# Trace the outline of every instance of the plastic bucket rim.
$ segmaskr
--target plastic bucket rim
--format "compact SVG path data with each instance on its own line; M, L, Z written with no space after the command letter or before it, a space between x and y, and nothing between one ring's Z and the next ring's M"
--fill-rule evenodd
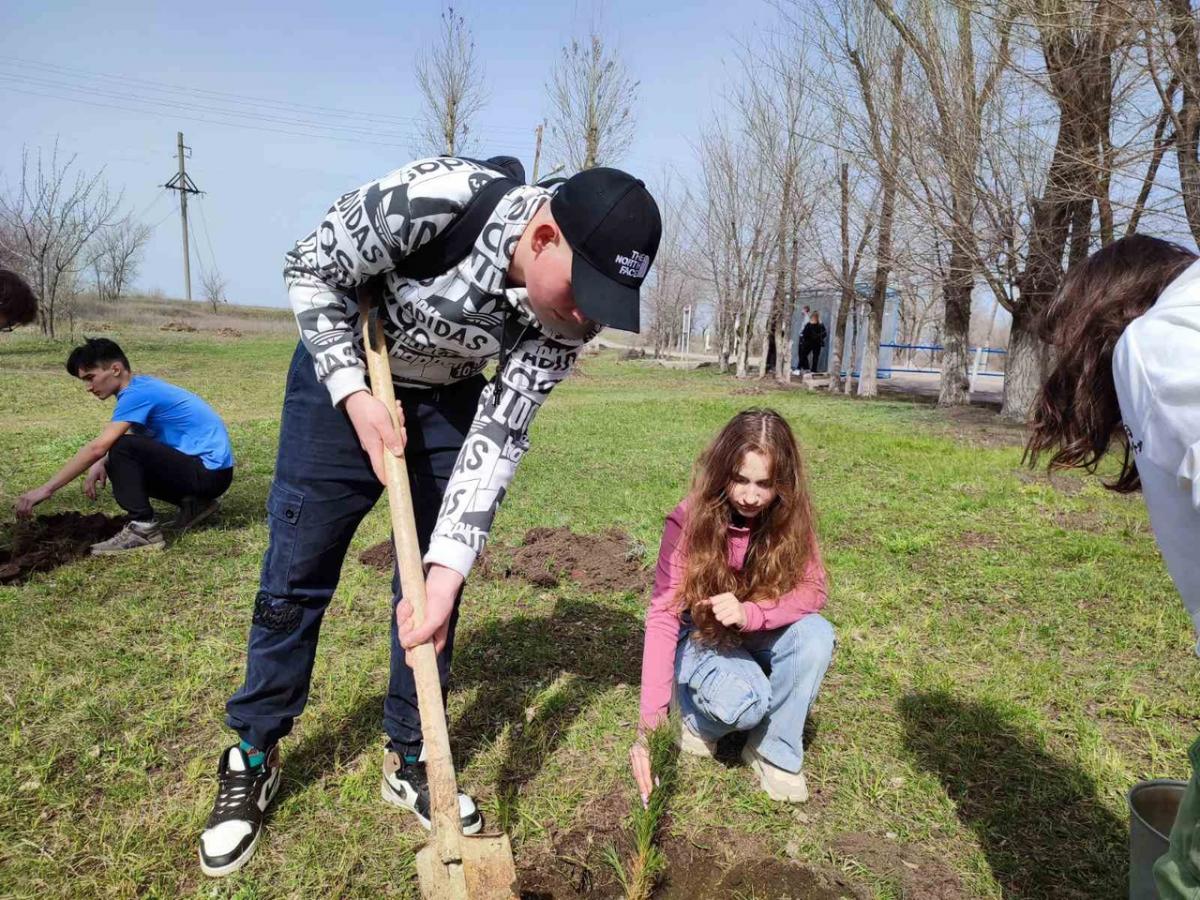
M1135 806L1134 801L1135 794L1147 789L1153 788L1170 787L1178 788L1182 799L1182 793L1186 791L1188 782L1175 779L1151 779L1138 782L1130 788L1126 795L1127 805L1132 819L1136 819L1138 823L1148 831L1164 841L1169 841L1169 834L1164 834L1148 822Z

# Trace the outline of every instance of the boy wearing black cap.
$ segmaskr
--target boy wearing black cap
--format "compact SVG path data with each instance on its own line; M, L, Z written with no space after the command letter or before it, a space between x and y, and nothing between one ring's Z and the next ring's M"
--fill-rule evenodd
M315 231L289 251L284 273L301 336L287 379L275 476L268 500L270 539L254 609L244 684L227 704L227 722L242 738L220 757L218 798L200 841L201 870L214 877L236 871L253 855L265 810L279 786L279 744L305 706L321 620L339 578L341 564L355 529L382 493L382 453L405 448L419 536L427 570L427 616L422 628L413 628L409 604L398 600L391 621L391 667L383 721L388 737L381 790L384 801L413 811L428 828L428 801L415 687L403 650L433 639L446 691L460 592L528 442L529 424L551 389L569 373L581 347L605 325L636 331L639 325L639 290L657 250L661 231L658 209L643 183L618 170L598 168L579 173L553 190L515 180L499 185L506 173L488 163L444 156L417 161L339 198ZM367 388L356 291L378 298L405 434L395 435L388 412ZM483 825L473 799L460 795L464 833L475 833ZM427 264L457 240L466 253L440 272ZM500 362L490 384L480 373L493 358ZM482 223L462 244L463 222Z

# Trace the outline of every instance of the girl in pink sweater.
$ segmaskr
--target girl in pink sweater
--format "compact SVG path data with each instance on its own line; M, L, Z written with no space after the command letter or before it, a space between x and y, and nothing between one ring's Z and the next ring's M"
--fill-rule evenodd
M642 669L639 735L630 752L632 770L645 803L654 785L644 734L666 719L670 705L677 704L681 720L680 749L696 755L711 756L719 739L732 731L750 732L742 756L772 799L803 803L809 797L803 771L802 730L831 658L835 642L833 628L818 612L826 603L826 578L817 543L802 459L788 423L775 410L749 409L734 416L700 458L688 496L666 519L646 627Z

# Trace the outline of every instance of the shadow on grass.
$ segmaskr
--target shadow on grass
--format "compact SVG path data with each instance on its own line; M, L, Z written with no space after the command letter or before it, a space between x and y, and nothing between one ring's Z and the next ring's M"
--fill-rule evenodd
M956 804L959 819L977 835L994 875L1008 898L1093 898L1125 896L1126 877L1126 836L1124 823L1100 802L1093 777L1048 753L1037 736L1017 723L998 705L963 700L941 691L909 694L898 704L905 731L905 744L920 766L936 775Z
M516 795L554 752L576 718L596 695L620 683L636 682L640 669L642 617L578 599L560 599L549 616L518 615L458 634L454 653L452 689L479 688L465 710L451 720L451 737L457 767L462 768L500 735L506 725L511 727L508 751L501 765L497 786L502 809L511 804L511 814L516 815ZM340 760L351 760L375 743L382 749L381 726L384 694L371 692L335 721L325 720L286 754L285 779L279 800L300 791L334 769ZM564 674L569 675L558 689L541 697L535 714L527 719L526 711L532 688L549 685Z
M452 722L450 740L462 767L497 738L506 726L510 727L507 752L501 764L496 787L503 819L515 818L518 791L541 770L547 758L553 754L576 719L595 696L619 684L638 682L643 631L642 616L574 598L559 598L550 616L516 616L469 631L454 652L454 685L458 688L477 688L473 700ZM537 706L529 706L536 693Z
M384 745L381 736L381 722L385 694L372 692L361 698L348 713L332 721L326 715L319 730L307 734L294 749L284 748L283 783L271 809L278 809L282 801L292 794L299 793L337 768L342 761L351 761L373 745L377 746L381 759Z

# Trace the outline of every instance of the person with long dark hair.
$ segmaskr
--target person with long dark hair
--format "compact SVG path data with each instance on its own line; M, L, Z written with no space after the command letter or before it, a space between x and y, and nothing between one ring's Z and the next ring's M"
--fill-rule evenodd
M749 733L742 756L770 798L801 803L809 797L803 766L803 725L832 657L835 640L832 625L818 613L826 603L826 577L818 546L802 457L788 423L774 410L750 409L739 413L725 426L698 461L690 493L667 518L646 625L638 738L629 752L633 773L644 803L654 786L645 734L663 722L673 702L680 711L679 747L692 755L711 756L720 737L738 730Z
M9 331L17 326L31 323L35 320L37 312L37 299L27 282L15 271L0 267L0 331Z
M1125 494L1141 489L1155 536L1169 572L1196 627L1200 633L1200 265L1194 252L1173 243L1143 235L1135 235L1113 242L1067 273L1058 293L1039 321L1040 334L1056 351L1056 360L1035 404L1025 457L1032 466L1048 454L1050 469L1077 467L1093 472L1113 446L1122 454L1119 474L1106 487ZM1193 848L1200 825L1200 738L1189 749L1193 773L1171 834L1169 851L1155 865L1155 876L1161 898L1200 898L1200 850Z

